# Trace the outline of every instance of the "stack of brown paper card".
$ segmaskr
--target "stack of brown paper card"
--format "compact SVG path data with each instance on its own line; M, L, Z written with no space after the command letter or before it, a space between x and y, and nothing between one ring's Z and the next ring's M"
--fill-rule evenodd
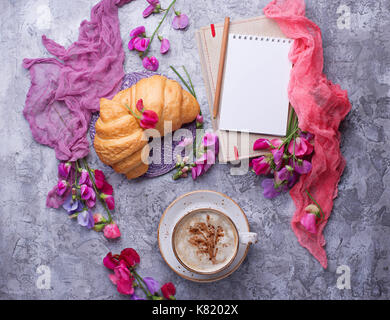
M202 70L211 115L212 114L213 104L216 87L221 46L223 30L223 23L219 24L215 24L215 35L213 36L211 30L211 26L204 27L196 32L196 39L199 51ZM275 136L242 132L221 130L219 129L220 117L221 111L216 119L212 119L213 129L218 133L220 140L220 146L219 161L223 163L246 159L264 154L264 151L253 151L253 145L256 140L260 138L266 138L270 139L277 138L281 136ZM261 36L265 37L280 38L286 39L276 22L263 16L253 18L244 20L234 21L230 23L229 34Z

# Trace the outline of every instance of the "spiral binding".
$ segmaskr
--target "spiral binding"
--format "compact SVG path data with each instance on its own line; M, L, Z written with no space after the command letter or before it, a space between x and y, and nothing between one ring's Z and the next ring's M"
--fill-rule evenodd
M242 35L230 34L231 38L239 40L244 40L261 41L265 42L284 43L291 43L294 41L291 39L281 38L277 38L262 36L246 35Z

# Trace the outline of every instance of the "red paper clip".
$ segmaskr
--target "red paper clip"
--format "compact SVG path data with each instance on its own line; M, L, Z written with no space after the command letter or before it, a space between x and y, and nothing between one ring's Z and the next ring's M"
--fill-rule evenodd
M215 27L214 24L209 25L211 26L211 29L212 37L215 37L216 33L215 31Z

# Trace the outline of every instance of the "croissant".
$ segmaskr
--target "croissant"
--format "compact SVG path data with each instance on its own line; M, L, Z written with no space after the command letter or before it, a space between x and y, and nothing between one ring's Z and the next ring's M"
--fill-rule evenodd
M193 121L199 113L200 109L198 102L191 94L183 89L177 81L170 80L163 76L156 75L141 80L131 87L121 91L111 100L104 98L100 99L100 116L95 125L96 133L94 141L95 150L101 161L106 164L111 166L116 172L125 174L128 179L133 179L142 175L148 170L147 160L149 153L148 138L136 117L129 111L126 105L136 114L141 115L135 106L139 98L143 100L144 108L156 112L159 118L155 128L162 136L178 129L184 124ZM164 132L164 121L171 121L172 125L170 130Z

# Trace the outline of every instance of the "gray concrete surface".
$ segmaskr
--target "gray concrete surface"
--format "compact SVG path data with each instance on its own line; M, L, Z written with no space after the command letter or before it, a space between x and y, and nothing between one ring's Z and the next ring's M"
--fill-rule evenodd
M88 17L95 0L0 0L0 178L0 299L127 299L118 293L107 277L108 273L101 263L103 256L110 250L118 253L123 247L134 247L141 255L140 274L156 277L160 282L173 281L177 287L177 298L183 299L390 299L389 255L390 235L390 143L390 112L389 108L390 58L389 32L390 24L390 2L386 0L371 1L367 0L307 0L307 15L322 28L325 59L325 71L329 78L349 91L353 109L342 126L342 151L347 160L347 167L339 185L339 195L325 233L329 265L327 271L297 242L289 223L294 207L288 193L272 201L263 199L259 178L249 174L245 176L229 176L229 166L217 165L204 177L194 182L190 179L173 182L170 174L158 178L129 181L103 165L92 150L88 160L95 167L104 169L114 187L117 204L115 216L123 234L119 241L107 241L102 234L88 231L68 219L64 211L44 208L47 191L55 184L57 163L53 150L36 143L22 114L26 94L30 84L28 73L20 66L23 58L49 56L41 43L42 33L66 46L77 39L79 22ZM169 269L160 255L157 243L157 228L160 216L169 203L183 193L199 189L210 189L220 191L234 198L247 213L252 229L260 234L260 243L251 249L241 268L228 278L213 284L197 284L182 279ZM177 32L165 23L161 32L171 40L172 51L161 59L161 72L173 76L168 65L186 65L193 78L199 99L209 126L209 115L193 31L202 26L221 21L228 15L235 19L260 15L267 0L224 0L196 1L178 0L175 8L189 14L191 24L187 32ZM129 31L137 25L145 24L150 33L160 17L156 16L143 20L141 13L147 2L138 0L120 9L122 42L127 45ZM337 267L347 264L351 271L351 290L337 289ZM37 267L47 265L51 272L50 289L40 289L35 285L39 275ZM344 3L351 11L351 29L338 29L338 9ZM138 59L126 50L125 71L137 71L142 69Z

